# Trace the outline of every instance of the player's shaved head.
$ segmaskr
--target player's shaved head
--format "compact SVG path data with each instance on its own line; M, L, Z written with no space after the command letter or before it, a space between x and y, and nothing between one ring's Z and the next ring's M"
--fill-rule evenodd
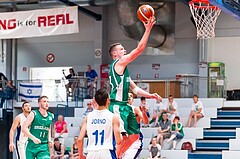
M121 45L123 44L120 43L115 43L111 44L109 48L109 53L111 57L112 55L112 53L116 47L116 46Z

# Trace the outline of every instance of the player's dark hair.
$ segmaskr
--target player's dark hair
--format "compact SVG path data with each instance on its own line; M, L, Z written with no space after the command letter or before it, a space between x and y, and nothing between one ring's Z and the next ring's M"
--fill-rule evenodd
M140 100L142 101L147 99L145 97L141 97Z
M49 99L48 98L47 96L41 96L38 98L38 102L42 101L41 100L41 99L45 98Z
M29 103L30 102L26 101L22 103L22 108L23 108L25 104Z
M109 95L106 89L103 88L98 90L97 91L95 95L95 100L99 106L105 106L108 98L109 98Z
M173 97L173 95L169 95L168 97Z
M193 99L194 97L199 98L197 95L193 95Z
M59 138L54 138L54 142L57 141L59 141Z
M109 50L109 55L112 56L112 52L115 48L116 46L121 45L123 44L120 43L114 43L110 45Z
M180 120L180 117L179 116L175 116L173 120L178 119L176 120Z

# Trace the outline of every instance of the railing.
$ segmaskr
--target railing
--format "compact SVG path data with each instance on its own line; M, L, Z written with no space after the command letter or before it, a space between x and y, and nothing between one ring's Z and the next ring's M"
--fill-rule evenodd
M32 101L36 102L38 97L41 95L45 95L49 97L49 101L60 102L73 101L77 101L76 104L78 106L80 100L81 103L84 99L88 98L92 98L96 91L96 89L100 86L94 85L93 87L93 85L87 78L83 78L77 77L71 80L54 79L38 80L18 80L17 83L17 101L23 101L25 100ZM73 85L69 86L69 82L73 83Z
M188 98L193 96L194 95L199 95L200 97L209 98L226 98L226 91L227 81L225 77L208 77L190 76L186 76L178 79L178 80L182 82L181 85L181 98Z
M70 87L70 93L67 92L66 86L69 81L60 79L48 80L21 80L17 81L17 92L16 96L18 101L23 101L25 98L21 95L25 93L26 97L31 97L27 100L33 101L37 101L37 98L30 98L36 96L45 95L49 97L49 101L60 102L75 101L75 106L78 107L83 105L83 100L87 98L92 98L98 88L105 88L110 91L109 81L107 78L99 80L95 86L90 87L91 82L88 82L86 78L78 78L73 80L75 81L73 93ZM188 98L195 94L199 95L202 91L206 92L206 97L217 98L226 98L226 78L214 78L192 77L184 77L179 79L169 80L170 79L164 80L140 80L142 79L135 80L134 79L135 83L150 93L157 92L163 97L166 97L171 94L176 97L181 98ZM29 84L30 87L21 87L25 84ZM162 85L158 85L158 83L162 83ZM203 84L205 88L202 87ZM37 91L35 90L40 89Z

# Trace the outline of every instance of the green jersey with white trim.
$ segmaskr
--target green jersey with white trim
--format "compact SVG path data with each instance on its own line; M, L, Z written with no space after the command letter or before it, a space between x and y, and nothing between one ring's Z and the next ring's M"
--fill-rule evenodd
M54 118L54 114L47 111L47 115L48 114L46 117L42 116L42 114L38 111L40 110L33 110L34 116L34 118L31 124L30 129L30 133L37 138L41 140L41 143L45 144L48 143L48 135L51 124L52 125ZM28 140L31 142L34 142L29 138Z
M110 70L109 74L110 84L111 89L110 96L111 101L114 101L127 102L128 98L128 94L130 85L130 78L128 68L126 67L122 75L117 74L114 68L114 66L118 60L119 59L115 60L114 60L110 66Z

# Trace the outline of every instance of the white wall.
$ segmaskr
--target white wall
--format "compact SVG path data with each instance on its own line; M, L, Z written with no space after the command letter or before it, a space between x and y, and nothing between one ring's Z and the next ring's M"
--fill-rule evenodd
M217 20L215 34L216 32L216 38L212 39L209 44L209 61L215 61L224 62L225 64L226 71L225 72L227 80L227 88L228 90L235 89L239 89L240 85L238 81L240 80L239 68L240 58L240 44L239 46L240 38L240 21L223 12L222 12Z
M216 32L216 37L239 37L240 35L240 21L234 18L227 14L222 11L220 14L220 15L217 20L216 25L215 34Z
M240 62L240 37L218 37L212 40L212 49L211 60L214 61L220 61L225 63L225 65L226 71L225 71L227 79L227 88L228 90L235 89L240 89L240 82L239 84L240 78L239 68Z

